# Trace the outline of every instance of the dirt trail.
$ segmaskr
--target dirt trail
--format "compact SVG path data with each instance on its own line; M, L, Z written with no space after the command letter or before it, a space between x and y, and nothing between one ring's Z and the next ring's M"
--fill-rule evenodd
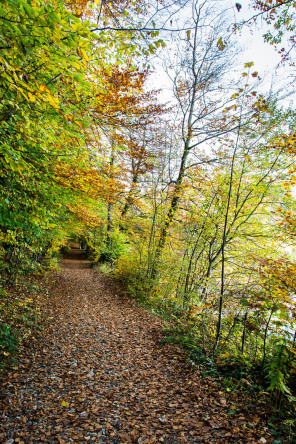
M136 305L111 279L89 268L89 263L84 258L84 251L73 249L62 262L62 269L53 277L48 302L52 320L42 339L32 343L21 357L18 366L5 381L2 396L3 413L1 418L0 443L83 443L87 442L104 443L251 443L270 442L263 429L262 419L254 410L242 409L236 414L228 412L234 407L230 400L225 400L215 381L201 378L198 373L191 371L182 354L176 347L160 344L161 330L160 321ZM259 441L265 436L266 441Z

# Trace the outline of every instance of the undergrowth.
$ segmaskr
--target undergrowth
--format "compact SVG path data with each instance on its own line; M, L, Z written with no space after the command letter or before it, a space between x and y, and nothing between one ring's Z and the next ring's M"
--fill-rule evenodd
M161 287L153 285L147 278L145 271L139 267L134 256L120 259L114 274L129 295L151 312L161 317L167 321L164 329L163 342L177 344L187 352L188 360L193 369L198 370L203 377L211 377L216 379L226 392L239 399L244 399L248 405L263 405L262 411L270 411L272 416L269 422L270 429L273 436L273 444L288 443L296 443L296 400L292 393L296 390L293 386L295 359L284 339L271 336L266 344L266 352L262 360L263 338L260 338L259 329L257 335L257 325L254 320L250 318L250 329L246 336L247 345L253 354L241 353L241 323L235 323L232 318L223 320L225 328L232 332L230 340L226 332L223 337L222 345L214 356L212 352L212 338L215 334L214 320L208 314L207 331L207 339L203 335L203 329L198 316L194 316L194 312L186 307L176 298L164 295Z
M199 370L202 377L209 377L217 379L226 392L251 404L257 402L262 404L271 411L271 416L268 424L270 428L273 439L272 444L289 443L296 443L296 409L295 398L290 395L285 396L281 393L268 392L270 382L268 372L272 367L273 361L269 362L267 366L263 369L260 365L247 363L242 360L235 363L230 359L219 360L219 355L215 358L206 352L201 346L198 339L194 333L171 318L172 322L164 327L163 332L163 343L173 343L179 345L182 349L187 351L188 360L194 369Z
M0 369L5 370L13 363L19 351L26 342L34 338L39 336L42 323L42 317L38 297L39 293L42 291L38 284L34 283L30 278L24 279L22 284L17 284L8 287L0 286Z

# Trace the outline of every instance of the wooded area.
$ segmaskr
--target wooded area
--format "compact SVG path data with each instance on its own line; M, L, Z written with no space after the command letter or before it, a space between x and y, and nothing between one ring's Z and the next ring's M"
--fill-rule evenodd
M14 297L16 287L30 276L58 267L61 251L67 251L70 241L81 242L94 266L113 275L125 287L127 292L155 313L172 321L166 332L167 340L182 344L194 364L233 378L246 378L266 392L278 410L287 401L289 414L285 418L287 428L295 425L296 327L295 285L296 183L296 114L292 102L283 99L282 89L293 97L294 88L296 0L249 0L249 9L241 3L206 0L152 1L106 0L2 0L0 7L0 133L0 266L1 270L0 309L0 349L3 362L15 352L20 341L18 317L30 303ZM251 60L242 60L239 36L245 29L258 31L280 56L291 77L274 81L271 87ZM158 87L155 72L166 79L166 90Z

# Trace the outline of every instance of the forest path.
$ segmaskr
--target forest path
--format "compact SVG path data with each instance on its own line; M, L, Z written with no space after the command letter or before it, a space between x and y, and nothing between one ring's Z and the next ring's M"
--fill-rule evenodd
M33 341L20 357L18 368L12 371L5 383L2 396L4 408L1 420L2 442L9 444L16 443L119 443L251 443L270 442L265 432L266 441L261 441L263 424L259 414L254 411L242 410L236 414L229 414L229 409L234 407L229 400L225 400L215 381L209 378L201 378L197 372L192 372L186 363L183 355L174 345L160 345L161 331L161 321L133 303L111 279L90 268L80 249L72 249L62 262L62 269L51 278L51 294L48 298L49 311L52 317L51 324L41 339Z

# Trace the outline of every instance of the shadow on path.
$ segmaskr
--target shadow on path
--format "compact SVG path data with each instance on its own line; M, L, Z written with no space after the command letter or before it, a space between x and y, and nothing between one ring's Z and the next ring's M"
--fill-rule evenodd
M71 246L71 250L68 252L63 254L63 259L62 263L63 269L84 268L89 268L89 264L90 264L89 260L87 260L86 255L86 250L80 249L80 245L72 243Z

